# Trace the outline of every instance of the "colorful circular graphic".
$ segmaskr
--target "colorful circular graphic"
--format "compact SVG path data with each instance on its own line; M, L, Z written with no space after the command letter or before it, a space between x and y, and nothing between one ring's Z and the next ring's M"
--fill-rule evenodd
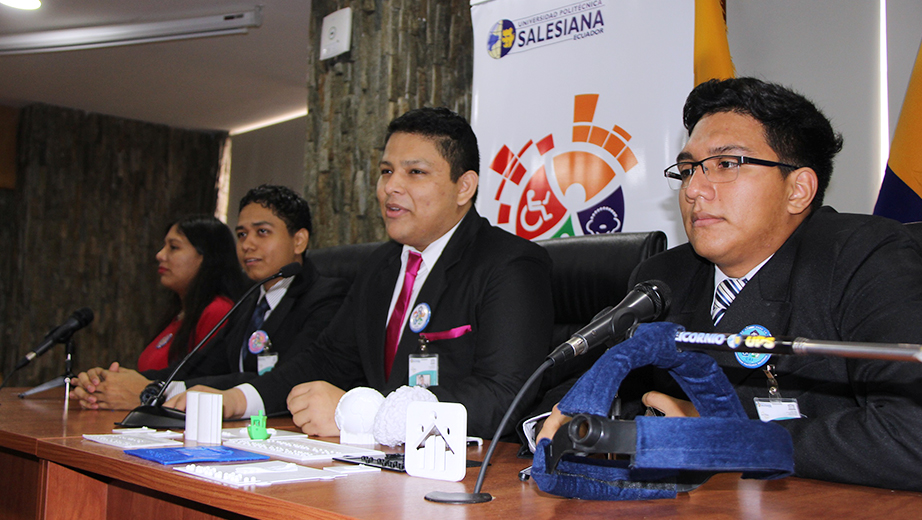
M487 49L490 56L495 59L499 59L505 56L509 53L513 46L515 38L515 26L510 20L501 20L492 27L488 36Z
M431 316L431 310L429 305L425 303L419 303L413 310L409 319L409 326L411 331L415 333L421 332L429 323Z
M490 163L490 170L503 177L487 205L496 202L495 209L486 205L487 211L494 214L496 224L528 240L622 232L627 222L625 214L625 193L621 184L626 174L640 163L628 144L632 135L619 125L594 121L600 95L596 94L579 94L574 97L573 126L565 136L556 137L553 133L538 139L530 140L516 151L504 144Z
M738 362L744 367L754 369L763 366L770 358L771 354L764 354L737 352L735 356ZM769 330L763 326L756 324L745 327L739 334L743 335L771 336Z
M262 330L258 330L252 333L248 341L248 348L251 353L258 354L264 351L271 343L267 333Z

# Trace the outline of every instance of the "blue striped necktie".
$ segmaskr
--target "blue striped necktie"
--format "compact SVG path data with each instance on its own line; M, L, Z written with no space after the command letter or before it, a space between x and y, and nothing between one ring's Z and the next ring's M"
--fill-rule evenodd
M717 325L730 305L748 281L744 278L739 279L731 278L727 278L718 285L715 295L711 311L712 318L715 326Z

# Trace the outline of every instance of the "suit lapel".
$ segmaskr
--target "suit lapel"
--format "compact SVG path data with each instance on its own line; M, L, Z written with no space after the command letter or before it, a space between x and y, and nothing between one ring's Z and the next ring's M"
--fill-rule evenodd
M482 222L475 210L471 208L468 212L442 252L435 264L431 268L428 276L415 301L414 308L421 303L427 303L432 311L432 316L445 310L440 302L448 290L448 278L447 274L458 262L476 235ZM395 388L407 383L409 371L407 361L409 355L419 351L419 334L411 331L408 323L404 328L388 381L390 387ZM428 326L425 330L433 332ZM383 346L383 333L381 343ZM407 311L412 312L412 308Z
M361 359L370 360L365 371L370 375L369 386L376 388L384 388L386 380L384 372L384 348L389 306L400 271L402 246L394 241L387 245L392 248L381 263L375 266L380 274L371 278L366 293L356 296L364 299L366 336L368 341L359 344L370 350L362 355ZM392 372L399 366L396 360Z
M302 268L302 272L295 277L285 294L263 324L261 328L272 338L302 295L309 290L318 274L310 260L305 259Z
M212 344L217 345L220 343L224 343L227 355L228 366L235 372L239 371L239 364L241 351L245 340L246 331L248 327L259 297L259 292L256 291L246 299L248 300L238 308L234 316L231 317L227 326L221 331L228 330L223 340L212 340Z
M750 325L761 325L774 335L783 335L787 329L790 321L791 307L790 300L791 268L796 251L796 244L790 239L756 274L743 289L729 308L720 323L718 329L727 332L738 332Z
M727 310L716 329L720 332L738 333L753 325L763 327L772 335L783 335L788 328L791 312L790 296L791 268L796 251L796 242L789 239L757 273L746 285ZM723 368L731 383L738 386L750 377L760 377L761 368L753 369L743 367L732 353L715 353L714 357Z

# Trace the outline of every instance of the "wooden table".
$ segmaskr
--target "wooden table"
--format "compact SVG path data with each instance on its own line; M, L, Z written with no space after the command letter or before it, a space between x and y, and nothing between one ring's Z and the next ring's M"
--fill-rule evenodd
M737 474L719 474L698 489L672 500L617 502L570 500L542 493L532 481L520 482L516 474L530 462L516 458L517 445L504 443L497 448L483 488L495 497L489 504L449 505L428 502L422 497L433 490L460 492L473 490L478 470L472 467L462 482L441 482L390 472L352 475L333 481L278 485L262 488L241 489L199 479L122 453L119 449L84 440L82 433L107 433L125 413L81 410L72 406L66 412L60 390L24 400L15 397L19 390L7 389L0 392L0 518L90 519L101 518L158 519L260 518L265 519L345 518L388 519L407 518L440 520L485 518L512 519L607 517L708 519L727 518L803 519L808 518L919 518L922 513L922 493L901 492L793 478L774 481L741 480ZM481 460L485 452L484 448L469 448L468 459ZM271 419L270 427L290 426L290 419Z

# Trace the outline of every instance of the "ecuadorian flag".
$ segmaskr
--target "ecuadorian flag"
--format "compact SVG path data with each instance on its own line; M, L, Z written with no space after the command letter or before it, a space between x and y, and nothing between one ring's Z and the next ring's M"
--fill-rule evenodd
M873 213L903 222L922 221L922 46L920 46L893 138L887 166L876 204Z
M724 9L724 3L720 0L696 0L695 5L694 75L695 86L711 79L727 79L735 76L734 70L729 49Z

